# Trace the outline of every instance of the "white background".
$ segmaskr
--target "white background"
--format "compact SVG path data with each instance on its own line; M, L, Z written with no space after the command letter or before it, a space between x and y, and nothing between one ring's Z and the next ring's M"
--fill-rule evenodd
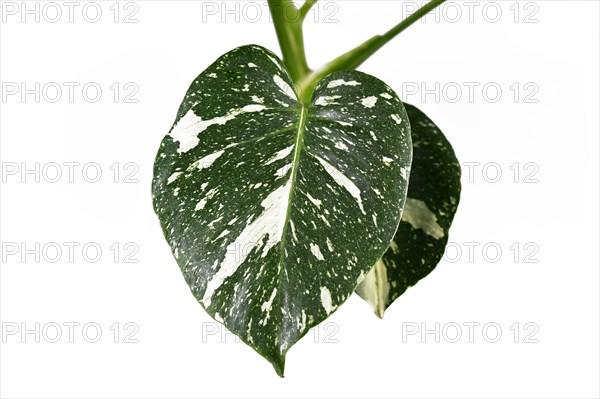
M136 9L121 2L117 24L111 2L99 2L103 15L97 24L83 19L81 2L70 24L66 6L59 2L64 17L57 23L5 14L0 30L0 69L4 97L1 104L2 222L1 313L2 329L0 387L1 397L314 397L599 397L598 139L599 135L599 4L595 1L500 1L484 9L486 2L455 2L442 13L414 25L360 67L394 87L406 101L420 106L447 133L463 166L463 193L450 237L452 249L434 272L394 303L381 322L360 298L354 296L319 329L303 338L288 354L285 379L278 378L269 363L232 336L222 337L219 328L192 297L168 248L151 205L150 187L154 154L173 120L183 94L195 76L222 54L239 45L254 43L280 51L262 0L262 17L243 3L226 2L236 14L222 15L224 3L137 1L137 23L122 23L125 16ZM315 67L400 21L410 1L321 1L305 29L309 63ZM55 82L64 88L62 99L52 104L52 84L36 103L35 95L7 95L7 90L24 82L29 89ZM80 162L70 183L64 164L62 180L52 183L54 163ZM81 87L93 81L104 90L95 104L82 97ZM48 249L45 254L12 254L15 244ZM103 249L96 264L81 252L85 243ZM82 166L96 162L102 171L100 182L92 183L94 167L82 175ZM95 330L82 331L85 323L102 328L102 337L94 344ZM78 82L72 104L64 82ZM63 255L54 263L53 243L63 246ZM63 242L78 243L71 261ZM66 322L79 323L70 342ZM38 162L40 176L22 173L24 167L33 169ZM434 331L438 322L440 334L421 335L423 327ZM134 87L140 88L132 97L137 103L124 102ZM469 340L468 322L479 323ZM35 331L37 322L41 332L22 335L23 327ZM471 99L466 85L478 83ZM58 324L63 336L52 344ZM465 163L478 163L471 176ZM462 97L456 101L456 86L463 88ZM453 344L458 325L463 335ZM140 250L129 259L124 258L136 247ZM497 327L503 333L494 344ZM115 161L121 173L114 178ZM422 98L423 88L434 91ZM121 87L115 103L115 85Z

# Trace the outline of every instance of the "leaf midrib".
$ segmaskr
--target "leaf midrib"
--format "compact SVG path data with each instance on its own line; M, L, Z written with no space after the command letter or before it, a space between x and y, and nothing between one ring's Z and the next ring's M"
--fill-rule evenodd
M284 263L286 239L291 217L292 203L296 186L296 182L299 165L299 161L301 153L304 147L303 139L304 135L308 109L305 105L301 104L300 114L297 125L294 153L292 161L291 182L288 197L288 201L282 234L279 247L280 255L278 266L277 296L281 296L281 289Z

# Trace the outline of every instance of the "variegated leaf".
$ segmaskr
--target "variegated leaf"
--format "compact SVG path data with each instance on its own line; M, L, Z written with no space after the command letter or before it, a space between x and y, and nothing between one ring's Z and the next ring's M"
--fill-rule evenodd
M443 256L448 239L448 233L459 202L461 186L460 180L461 172L460 165L450 144L438 127L422 112L417 107L404 103L410 121L413 146L413 159L407 197L401 222L390 247L357 288L356 292L371 305L377 316L383 317L384 311L409 287L414 285L434 269Z
M408 120L403 106L395 93L379 79L356 71L340 72L328 76L317 85L310 106L300 103L282 63L272 52L257 46L244 46L224 55L197 77L188 90L173 126L162 142L155 163L153 186L154 208L159 217L165 236L192 292L207 312L271 362L281 376L287 350L313 327L329 316L351 295L357 284L387 249L398 225L406 193L412 152Z

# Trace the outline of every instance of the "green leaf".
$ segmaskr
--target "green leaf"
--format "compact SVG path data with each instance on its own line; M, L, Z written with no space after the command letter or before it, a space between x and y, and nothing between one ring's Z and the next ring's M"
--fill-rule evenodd
M225 54L195 79L187 93L172 128L161 144L155 163L153 186L153 202L166 238L192 292L208 313L272 363L278 374L283 375L286 351L313 327L328 317L351 295L358 283L387 249L398 225L406 194L412 151L408 119L401 101L389 87L376 78L356 71L338 72L327 77L316 86L310 106L302 105L292 87L292 82L281 61L272 52L257 46L244 46Z
M461 169L452 147L438 127L422 112L417 107L404 103L410 121L413 146L413 158L408 191L401 222L390 247L357 288L356 292L371 305L376 315L382 319L385 310L402 294L410 287L429 274L443 257L450 227L458 206L461 188Z

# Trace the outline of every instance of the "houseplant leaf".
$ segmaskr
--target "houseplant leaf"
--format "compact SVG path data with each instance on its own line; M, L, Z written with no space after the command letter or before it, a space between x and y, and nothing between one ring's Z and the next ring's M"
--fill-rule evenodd
M323 79L315 88L311 104L307 106L298 101L289 76L280 60L272 52L257 46L243 46L225 54L195 79L183 100L172 128L161 144L154 166L153 203L165 236L193 294L208 313L272 363L278 374L283 375L286 351L313 327L329 316L354 290L357 284L387 249L399 223L406 193L411 159L411 142L408 120L403 106L395 93L379 79L356 71L336 72Z
M356 292L369 303L378 317L382 318L385 310L409 287L414 285L434 269L443 256L448 239L448 232L458 206L461 188L460 178L461 174L460 165L450 144L438 127L422 112L414 106L404 103L410 121L413 146L413 158L408 191L401 222L390 247L357 288Z

